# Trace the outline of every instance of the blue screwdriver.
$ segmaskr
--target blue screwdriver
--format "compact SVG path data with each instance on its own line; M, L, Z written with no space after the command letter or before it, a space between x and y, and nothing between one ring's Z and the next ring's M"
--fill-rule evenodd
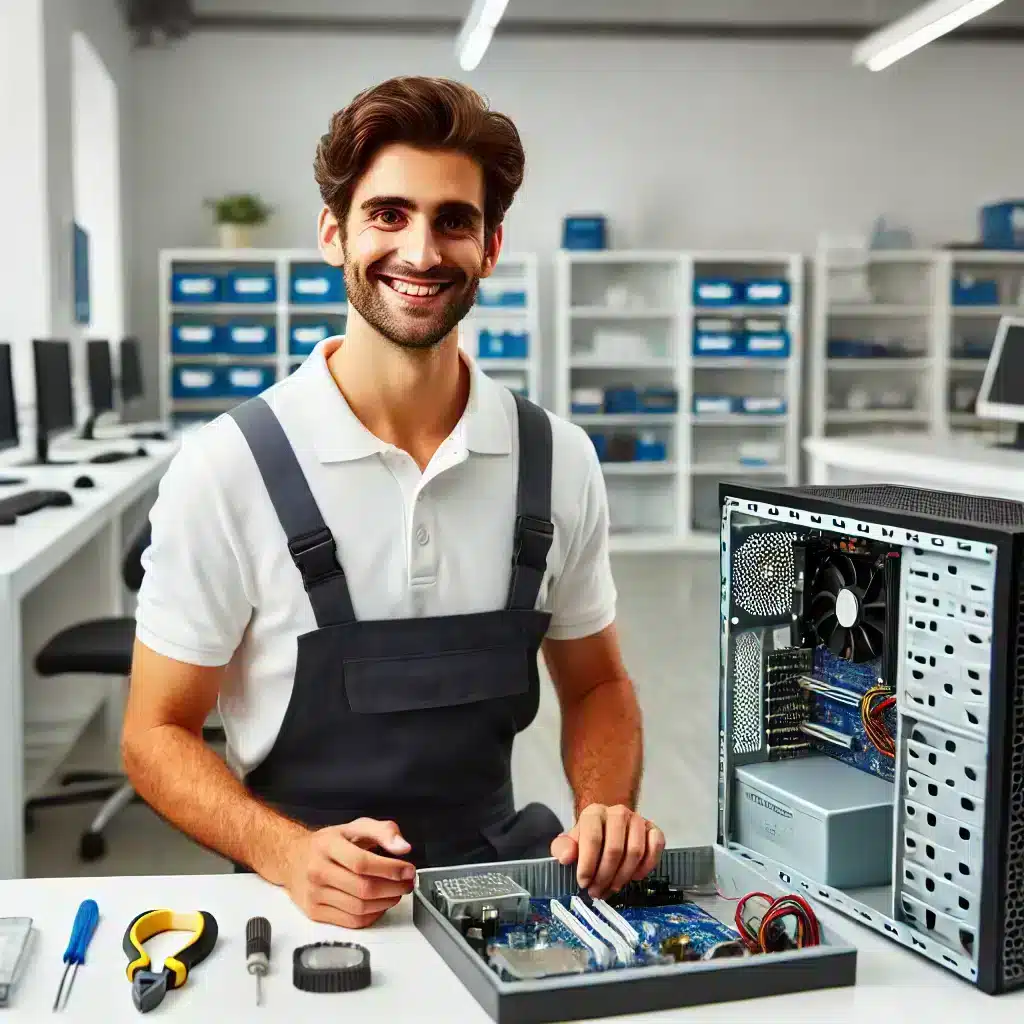
M85 962L85 954L98 924L99 916L97 903L90 899L82 902L76 914L69 943L63 955L63 961L66 965L62 977L53 1008L55 1013L60 1003L65 981L71 968L71 976L61 1009L66 1008L77 972L78 966Z

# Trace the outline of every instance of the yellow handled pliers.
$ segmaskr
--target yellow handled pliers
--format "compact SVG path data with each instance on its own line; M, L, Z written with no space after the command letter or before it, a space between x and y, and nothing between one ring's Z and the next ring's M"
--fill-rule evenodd
M127 976L132 985L133 1003L141 1013L149 1012L161 1003L168 990L178 988L185 984L189 971L201 962L212 952L218 937L218 927L215 918L206 911L179 913L170 910L156 909L139 914L128 926L123 941L123 948L129 960ZM167 931L182 931L191 933L189 940L178 952L166 958L161 971L151 971L151 960L143 944L156 935Z

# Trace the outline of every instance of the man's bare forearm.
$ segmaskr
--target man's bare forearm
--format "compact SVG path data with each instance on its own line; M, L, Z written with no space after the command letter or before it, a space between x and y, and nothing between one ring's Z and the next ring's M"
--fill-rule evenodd
M256 800L222 760L201 738L178 726L159 725L123 742L123 755L128 775L137 793L163 817L204 847L249 867L274 884L284 884L288 849L294 840L308 833L304 827L282 816Z
M567 778L574 792L577 816L588 804L623 805L635 810L642 771L642 720L632 683L627 679L609 681L595 687L578 700L566 704L562 710L562 755Z

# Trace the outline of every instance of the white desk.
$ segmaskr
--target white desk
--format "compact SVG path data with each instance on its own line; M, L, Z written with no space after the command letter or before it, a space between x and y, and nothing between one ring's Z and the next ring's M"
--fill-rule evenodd
M0 526L0 878L18 878L24 874L24 802L49 779L88 723L105 703L111 710L108 731L112 733L120 711L113 699L124 686L90 676L40 679L31 668L34 655L59 629L87 619L126 613L120 567L125 544L147 513L157 486L179 444L176 439L163 442L144 442L148 455L119 463L36 467L0 465L0 475L26 478L22 486L0 487L0 498L31 488L62 489L73 494L72 507L44 509L19 519L15 526ZM74 458L115 447L138 448L138 442L73 442L54 448L52 458ZM87 490L72 487L76 477L90 475L96 484Z
M65 1016L77 1021L137 1022L121 944L125 927L138 912L158 907L211 912L218 921L219 941L212 955L195 969L183 989L169 993L156 1013L173 1015L172 1019L238 1024L260 1021L284 1024L318 1019L409 1024L488 1024L489 1018L412 924L411 901L407 899L372 927L355 933L312 923L301 915L285 893L252 876L221 875L41 880L0 882L0 903L4 915L33 917L38 930L26 968L3 1019L34 1023L49 1017L63 967L61 960L77 905L86 897L97 900L101 919L84 965L79 971ZM623 1022L774 1022L792 1024L800 1022L965 1021L1017 1024L1024 1009L1024 992L990 998L953 975L852 922L822 910L822 920L859 947L856 987L615 1018ZM357 941L370 950L373 981L368 990L340 995L316 995L296 991L291 982L292 949L314 941ZM244 929L248 917L266 915L274 929L271 973L264 983L264 1006L255 1008L255 980L244 971ZM182 935L160 936L146 947L157 963L181 944Z
M891 483L1006 498L1024 501L1024 452L998 448L968 438L897 435L832 438L810 438L803 441L809 464L809 482L816 485L870 483Z

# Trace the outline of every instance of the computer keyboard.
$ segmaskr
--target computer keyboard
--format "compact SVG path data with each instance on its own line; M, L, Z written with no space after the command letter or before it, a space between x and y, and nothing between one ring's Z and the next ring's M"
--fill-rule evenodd
M88 459L89 463L94 464L104 464L117 463L138 457L136 452L126 452L122 450L115 450L100 453Z
M72 505L72 497L70 493L58 490L44 490L38 489L25 491L0 500L0 521L9 523L13 518L30 514L47 507L64 507Z

